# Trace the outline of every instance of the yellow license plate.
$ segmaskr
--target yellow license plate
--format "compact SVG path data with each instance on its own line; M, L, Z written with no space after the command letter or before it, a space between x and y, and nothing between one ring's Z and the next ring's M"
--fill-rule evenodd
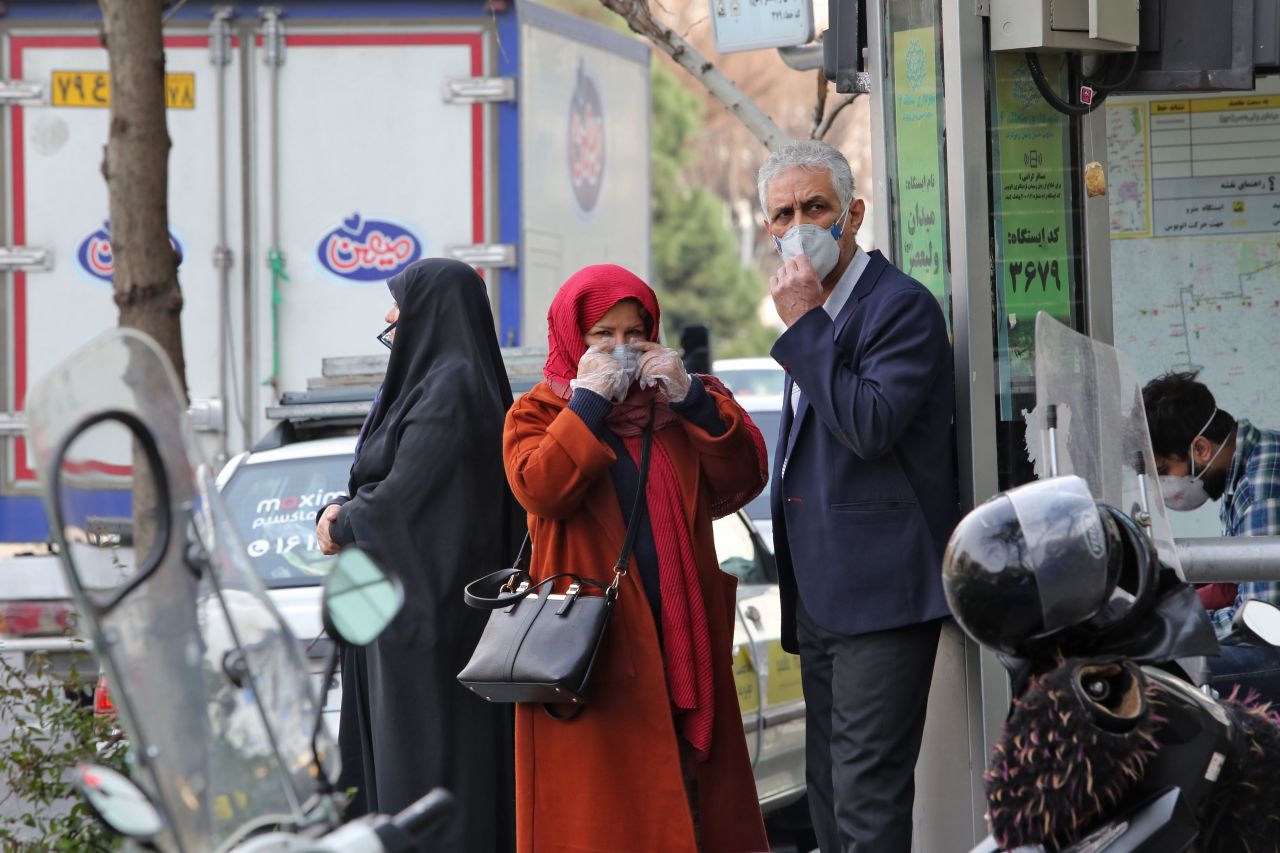
M803 689L799 656L783 651L780 641L770 641L768 648L769 653L767 694L766 698L767 704L774 705L803 700Z
M109 107L111 102L111 86L109 73L104 71L53 71L51 85L51 104L56 107L81 107L102 108ZM191 72L165 74L165 94L167 107L171 109L195 109L195 74Z
M758 685L749 650L744 646L739 646L733 655L733 668L734 678L739 700L741 712L745 714L754 712L759 709L759 698Z

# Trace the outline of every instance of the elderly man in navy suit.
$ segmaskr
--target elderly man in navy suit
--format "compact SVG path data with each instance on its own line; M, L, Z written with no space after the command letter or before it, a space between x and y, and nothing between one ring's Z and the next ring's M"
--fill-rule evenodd
M825 143L804 141L774 152L759 170L758 187L766 224L785 263L769 282L772 298L786 329L770 352L789 374L772 479L772 512L783 609L783 647L800 655L807 712L807 777L811 815L822 851L907 853L911 846L914 779L941 622L948 612L940 580L941 557L959 513L953 432L954 397L951 349L939 301L923 286L889 263L879 251L865 253L854 240L865 213L845 157Z

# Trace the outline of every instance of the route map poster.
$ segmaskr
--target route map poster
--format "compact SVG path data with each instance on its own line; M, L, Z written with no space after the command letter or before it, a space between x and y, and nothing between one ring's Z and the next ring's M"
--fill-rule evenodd
M1143 382L1168 371L1195 371L1225 410L1265 428L1280 428L1280 398L1274 391L1274 377L1280 364L1280 224L1280 80L1259 77L1257 90L1225 96L1215 93L1174 98L1167 94L1109 99L1106 104L1113 310L1116 346L1131 356ZM1206 536L1220 533L1216 505L1173 516L1176 536Z

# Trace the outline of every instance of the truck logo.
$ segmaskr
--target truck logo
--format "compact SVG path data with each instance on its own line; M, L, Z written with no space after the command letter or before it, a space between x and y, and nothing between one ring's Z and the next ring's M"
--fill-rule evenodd
M317 258L321 266L333 275L346 280L358 282L382 281L395 275L420 258L423 248L417 237L407 229L392 222L362 218L357 212L343 220L342 224L322 237L317 248Z
M79 266L95 280L109 284L113 283L114 263L110 239L109 222L104 221L102 227L89 235L80 243L76 255ZM178 267L182 263L184 251L181 243L171 230L168 237L177 257Z
M605 129L602 112L602 103L598 86L586 69L584 60L580 60L570 104L568 138L568 160L570 180L578 208L584 214L590 214L596 205L601 191L605 161Z

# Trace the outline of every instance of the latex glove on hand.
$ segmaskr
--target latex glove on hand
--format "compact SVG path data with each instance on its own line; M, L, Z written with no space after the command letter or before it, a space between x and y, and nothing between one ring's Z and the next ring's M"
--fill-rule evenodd
M586 349L578 364L576 378L570 381L570 389L583 388L618 403L625 398L631 383L631 378L613 355L614 342L610 339L606 339Z
M672 403L679 403L687 397L691 386L691 379L678 352L655 342L636 342L632 346L641 351L638 379L641 388L649 388L660 382L665 384L668 401Z

